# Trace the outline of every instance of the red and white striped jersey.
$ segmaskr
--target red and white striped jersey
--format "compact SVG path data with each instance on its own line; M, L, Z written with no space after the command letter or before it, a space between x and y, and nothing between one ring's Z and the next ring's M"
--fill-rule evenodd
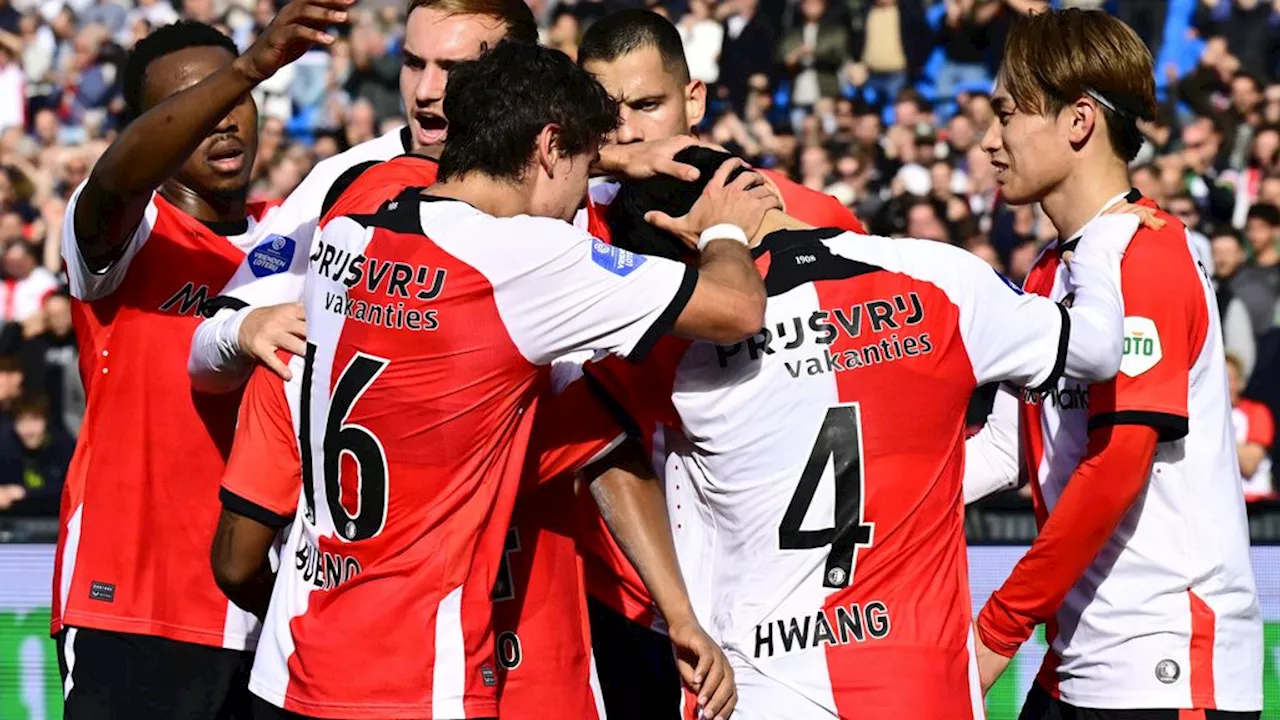
M217 587L207 560L219 512L216 494L234 432L238 394L213 397L192 392L185 361L202 306L224 284L251 248L252 228L264 209L253 205L248 221L236 228L207 225L183 213L158 194L154 194L122 257L102 273L87 267L74 234L74 215L83 185L73 195L65 213L62 249L73 296L73 318L80 351L80 370L87 397L86 416L63 490L57 564L54 574L52 632L68 626L159 636L179 641L237 649L253 648L257 632L257 620L232 605Z
M666 626L641 578L612 536L591 497L585 493L579 500L578 510L580 517L579 543L582 550L588 592L593 597L634 622L664 634ZM775 171L759 170L779 189L787 214L816 227L832 227L860 234L868 232L856 215L832 196L808 188ZM664 486L676 547L685 546L687 551L680 554L686 564L692 562L693 548L701 546L702 536L698 531L700 521L690 504L680 499L689 487L677 482ZM590 200L590 230L596 237L611 241L602 208L612 201L620 187L615 183L601 183L593 188ZM664 427L636 428L654 459L654 469L660 478L665 474ZM696 606L702 602L702 596L691 583L688 588ZM695 573L685 573L697 578L706 577Z
M562 222L536 217L493 218L464 203L423 196L407 191L373 214L349 215L341 198L312 248L304 296L310 342L292 412L299 437L302 497L284 555L295 559L278 576L250 687L257 695L288 710L327 718L480 717L496 715L496 671L490 620L491 596L541 394L548 385L548 366L562 354L587 349L642 355L669 328L691 295L696 273L678 263L623 253Z
M1002 379L1036 386L1055 377L1067 339L1060 309L1045 299L1020 294L986 264L963 250L935 242L871 237L831 230L773 232L754 250L769 293L765 329L753 338L727 348L666 338L639 369L605 359L586 370L641 427L656 421L684 431L667 434L666 487L681 487L677 502L696 503L694 568L684 566L686 543L676 542L692 596L710 595L709 602L694 602L701 621L725 648L740 680L738 711L745 718L871 717L982 718L973 651L961 498L965 408L976 385Z
M1041 684L1074 706L1096 708L1183 708L1255 711L1261 708L1262 624L1248 552L1248 537L1215 292L1205 272L1196 263L1183 224L1160 211L1166 225L1159 231L1141 227L1130 243L1120 268L1125 311L1123 360L1115 380L1091 385L1066 378L1044 392L1024 394L1020 417L1024 466L1029 469L1041 526L1053 510L1086 451L1090 429L1123 424L1149 425L1160 432L1146 488L1083 576L1075 584L1048 627L1051 646L1040 675ZM1074 292L1055 243L1043 252L1025 281L1025 291L1060 301ZM1134 194L1129 200L1153 208L1155 204Z
M1275 436L1274 421L1270 409L1262 403L1243 397L1233 408L1232 415L1236 443L1255 443L1271 451ZM1261 460L1251 477L1242 477L1246 500L1265 498L1274 494L1271 458L1267 456Z

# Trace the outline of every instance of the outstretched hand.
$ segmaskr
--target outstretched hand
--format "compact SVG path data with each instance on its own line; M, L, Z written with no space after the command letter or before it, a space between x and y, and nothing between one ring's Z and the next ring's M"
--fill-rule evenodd
M255 83L264 81L284 66L292 62L316 45L329 46L336 39L324 30L331 26L346 23L348 19L347 10L356 0L292 0L279 11L271 22L261 33L252 46L236 59L236 67Z

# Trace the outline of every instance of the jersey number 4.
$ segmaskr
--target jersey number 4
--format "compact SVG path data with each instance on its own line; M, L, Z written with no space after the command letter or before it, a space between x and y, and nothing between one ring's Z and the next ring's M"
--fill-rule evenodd
M861 421L859 405L855 403L829 408L796 488L779 526L779 548L785 550L804 550L830 546L824 573L824 586L830 588L845 588L852 580L858 550L872 546L874 538L874 522L864 522L864 486ZM801 526L812 503L829 460L833 465L835 504L833 527L819 530L802 530Z
M388 493L388 474L386 453L379 439L365 427L346 422L353 406L388 365L388 360L358 353L353 356L335 384L332 396L329 400L322 445L322 464L326 503L339 536L348 542L368 539L379 534L385 525ZM311 432L312 385L316 346L308 342L301 387L300 442L306 520L315 524L315 482L313 475ZM342 503L341 462L343 454L350 454L358 466L357 479L357 511L351 514Z

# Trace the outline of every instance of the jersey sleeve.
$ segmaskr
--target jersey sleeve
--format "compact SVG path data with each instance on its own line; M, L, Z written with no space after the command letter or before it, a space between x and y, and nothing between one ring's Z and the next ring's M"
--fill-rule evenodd
M610 245L566 223L542 218L522 217L495 226L498 231L537 245L541 250L530 254L527 245L511 248L512 258L485 261L496 268L501 279L494 291L504 324L525 357L535 364L548 365L557 357L580 350L606 351L639 360L670 330L692 296L698 271L679 262L637 254Z
M1207 339L1210 326L1203 279L1185 247L1169 248L1161 235L1147 235L1143 241L1134 240L1121 266L1121 281L1125 315L1123 324L1124 344L1119 374L1112 380L1090 386L1089 430L1114 425L1146 425L1157 430L1160 442L1175 441L1188 433L1188 402L1192 368Z
M287 392L298 393L295 383L286 383L266 367L258 367L249 379L240 408L232 451L223 479L220 494L223 507L270 527L283 527L293 520L302 487L301 461ZM300 359L295 358L291 368L297 378L301 376Z
M963 484L964 502L968 504L1016 486L1019 478L1019 399L1008 387L1001 385L997 392L992 410L981 430L966 441Z
M689 345L688 341L673 337L668 337L659 342L653 353L640 364L631 363L615 356L606 356L587 364L583 369L585 385L611 414L622 428L632 437L643 438L647 429L664 425L678 428L681 422L672 402L676 373L681 357Z
M529 462L525 475L541 483L580 469L607 455L627 438L627 433L614 415L601 402L589 388L586 380L581 375L558 391L554 387L545 392L540 401L530 443Z
M75 189L66 207L62 229L61 248L72 296L82 301L89 302L103 298L115 292L123 281L133 260L148 239L157 222L160 210L156 202L154 192L149 200L140 223L128 240L122 255L103 270L91 269L81 253L75 230L75 214L80 196L88 180Z
M977 385L995 381L1008 382L1016 386L1043 387L1053 383L1064 371L1070 331L1070 323L1066 310L1049 299L1023 291L981 259L961 249L929 241L896 241L929 244L916 246L917 250L930 252L931 257L916 257L926 266L941 264L950 268L941 272L935 268L926 272L945 282L945 290L959 309L961 334Z

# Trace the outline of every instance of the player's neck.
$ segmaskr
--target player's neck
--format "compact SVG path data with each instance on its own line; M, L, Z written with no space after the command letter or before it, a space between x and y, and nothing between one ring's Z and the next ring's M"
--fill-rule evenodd
M1126 164L1114 155L1080 166L1052 191L1042 199L1041 206L1062 239L1069 239L1100 212L1108 202L1118 195L1127 192L1131 187Z
M758 230L749 242L749 247L754 247L760 244L768 234L781 230L799 230L810 229L814 227L791 216L780 210L770 210L765 215Z
M196 219L208 223L239 222L246 218L246 204L244 195L223 195L211 194L204 196L171 177L160 188L161 195L178 209Z
M523 214L531 214L530 209L529 194L512 184L475 171L464 176L437 183L426 190L428 195L462 201L492 216L501 218L512 217Z

